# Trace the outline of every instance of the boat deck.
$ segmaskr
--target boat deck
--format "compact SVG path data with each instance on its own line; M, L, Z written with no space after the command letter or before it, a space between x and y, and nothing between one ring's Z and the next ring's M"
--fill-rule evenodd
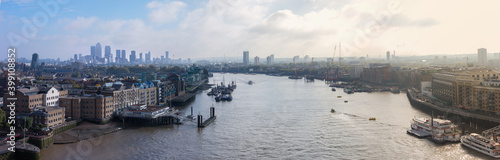
M406 131L408 132L406 133L411 134L417 137L421 138L430 137L431 135L431 134L421 131L410 129Z

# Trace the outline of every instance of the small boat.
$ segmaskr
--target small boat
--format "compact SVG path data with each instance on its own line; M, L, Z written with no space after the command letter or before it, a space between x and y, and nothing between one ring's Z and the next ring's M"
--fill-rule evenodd
M222 97L223 96L219 95L215 97L216 102L217 102L221 101Z
M335 113L336 111L333 109L331 109L331 113Z
M336 91L336 89L334 88L331 89L332 91Z
M253 84L253 81L249 81L248 84L251 85Z
M369 120L376 120L376 118L374 117L370 117Z
M337 96L337 98L342 98L342 96Z
M302 77L298 76L290 76L287 78L292 79L302 79Z
M232 97L230 94L224 94L221 99L221 100L228 101L232 101L233 98Z
M346 100L343 102L348 103L348 101Z

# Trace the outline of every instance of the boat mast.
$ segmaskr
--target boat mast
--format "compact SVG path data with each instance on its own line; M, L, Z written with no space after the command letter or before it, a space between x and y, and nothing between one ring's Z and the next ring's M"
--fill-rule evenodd
M336 50L336 45L335 45L333 54L332 55L331 67L330 71L331 75L330 73L328 78L332 78L333 72L334 57Z
M339 73L341 76L339 77L342 77L342 66L341 59L342 61L341 52L341 42L339 42L339 71L340 69ZM339 76L338 74L337 76Z

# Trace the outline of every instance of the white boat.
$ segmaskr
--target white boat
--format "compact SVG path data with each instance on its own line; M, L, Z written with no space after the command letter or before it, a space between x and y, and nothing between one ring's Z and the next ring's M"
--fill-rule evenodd
M459 142L460 140L461 131L457 129L457 126L453 124L450 120L440 119L430 118L432 119L424 118L413 118L411 122L411 131L407 132L411 134L416 133L421 133L415 136L423 137L426 135L430 136L433 141L441 143L446 142Z
M500 143L498 143L498 130L500 126L498 126L491 129L487 130L483 132L483 136L476 133L472 133L461 137L461 144L467 147L485 154L495 158L500 158Z

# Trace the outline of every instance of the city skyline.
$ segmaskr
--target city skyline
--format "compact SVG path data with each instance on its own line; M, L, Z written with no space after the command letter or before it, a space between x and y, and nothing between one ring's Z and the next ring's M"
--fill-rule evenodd
M112 2L101 2L96 8L91 8L96 1L83 2L69 1L64 4L57 4L57 13L46 12L43 7L32 0L24 1L1 1L0 9L0 34L5 35L0 38L2 49L12 45L19 48L21 57L29 57L34 53L38 53L41 59L52 57L71 58L75 54L90 55L88 46L98 43L111 46L111 49L136 50L142 52L151 51L151 57L160 57L167 50L172 52L171 57L179 58L236 57L244 50L251 51L253 56L265 57L270 54L274 54L278 57L292 57L296 55L315 57L329 57L332 53L334 44L342 42L343 55L360 57L368 55L375 57L382 55L388 50L395 50L402 56L438 54L453 54L476 53L478 48L486 48L492 53L500 52L500 46L495 43L494 37L498 32L499 25L491 21L497 5L497 1L488 1L483 3L443 1L439 2L427 1L379 1L375 2L349 1L334 2L326 1L290 1L276 0L251 2L218 0L189 2L173 1L164 1L132 2L120 4ZM23 34L23 29L28 24L34 25L34 31L27 35ZM11 40L14 34L21 37L21 42L15 43ZM421 10L439 10L446 7L446 11L428 13ZM36 24L33 20L34 16L39 18ZM48 16L44 21L42 14ZM4 59L6 55L1 55L0 59ZM471 12L461 13L466 10Z

